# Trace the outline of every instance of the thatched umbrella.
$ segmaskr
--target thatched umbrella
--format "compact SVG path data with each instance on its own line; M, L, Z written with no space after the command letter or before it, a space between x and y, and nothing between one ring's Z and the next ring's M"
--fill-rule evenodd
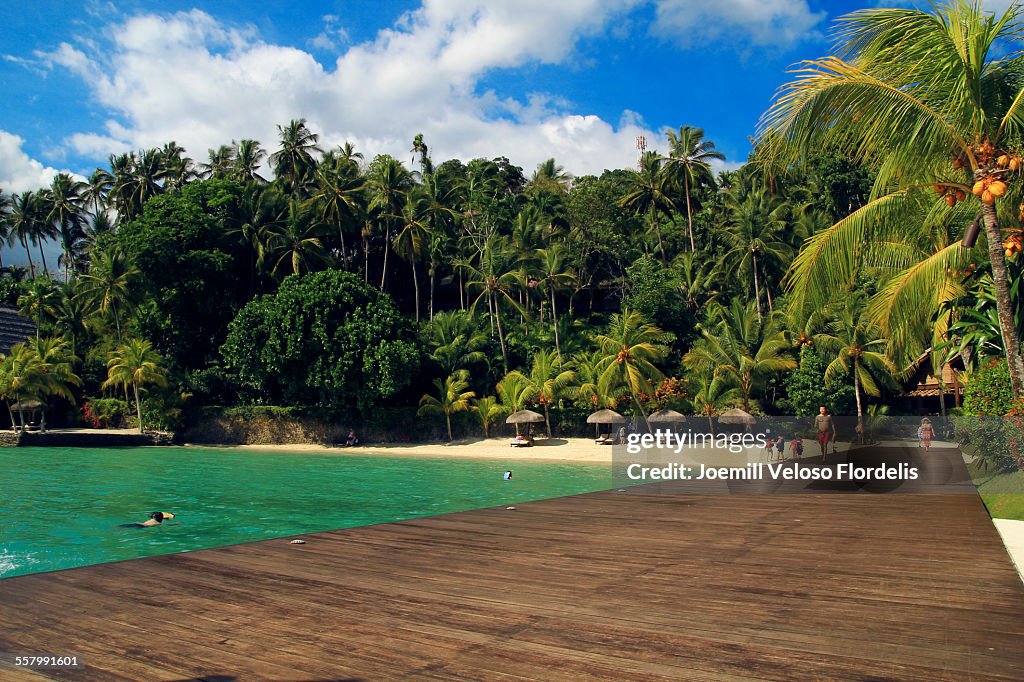
M686 417L682 414L676 411L665 408L657 411L651 414L647 420L650 423L681 423L687 421Z
M601 424L607 424L611 425L618 424L623 424L627 421L624 416L610 409L604 409L593 413L587 417L587 423L595 424L595 435L600 438L600 432L599 428Z
M506 419L506 423L515 425L517 437L519 434L519 424L545 422L544 416L536 412L529 410L520 410L509 415Z
M750 414L739 408L733 408L722 413L719 417L718 422L724 424L740 424L751 425L756 423L756 419Z

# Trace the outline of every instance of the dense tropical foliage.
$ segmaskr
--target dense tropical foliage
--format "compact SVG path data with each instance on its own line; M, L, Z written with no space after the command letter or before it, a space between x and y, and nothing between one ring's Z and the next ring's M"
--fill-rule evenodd
M0 280L0 296L39 324L39 343L58 338L62 379L32 380L41 351L18 346L5 360L0 391L14 403L27 396L62 395L67 399L132 399L141 426L144 401L175 408L263 404L315 408L349 424L392 409L455 433L490 432L503 416L526 407L540 410L548 433L582 426L587 412L612 407L642 420L655 408L670 406L711 417L733 407L761 413L814 413L818 404L862 415L880 403L912 412L920 405L896 399L913 373L951 362L969 372L1005 356L1012 394L1024 393L1019 344L1024 327L1021 250L1024 189L1024 58L1010 48L1022 26L1016 6L998 17L985 13L977 2L958 1L931 11L870 8L841 19L837 54L802 65L766 114L753 153L739 170L712 172L722 157L704 130L686 125L666 131L660 150L644 151L635 167L573 178L552 158L528 173L507 158L434 161L423 134L412 139L413 168L386 154L367 159L349 143L329 149L303 119L282 123L272 147L251 139L225 144L198 161L175 143L115 156L85 179L59 174L48 189L0 196L0 236L24 255L28 267L8 266ZM48 243L60 245L56 263L44 256Z

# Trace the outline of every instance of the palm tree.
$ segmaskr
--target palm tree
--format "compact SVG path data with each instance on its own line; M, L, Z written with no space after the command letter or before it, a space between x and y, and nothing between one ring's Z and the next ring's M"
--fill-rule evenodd
M424 142L424 134L418 133L414 138L411 151L415 154L419 154L420 158L421 172L424 175L431 173L433 169L430 161L428 145ZM416 159L414 155L413 160Z
M556 292L563 287L570 286L575 279L574 274L565 266L566 254L565 247L561 244L553 244L550 248L537 250L536 262L540 277L536 285L543 291L547 291L550 297L557 356L561 363L561 346L559 334L556 296Z
M741 391L724 376L720 376L711 368L704 371L692 373L689 378L688 387L695 410L706 417L709 425L710 433L714 433L714 426L713 417L742 400Z
M418 416L443 414L446 420L449 443L453 440L451 425L451 415L469 409L470 405L470 400L477 395L472 391L468 391L469 383L469 374L464 370L459 370L443 380L437 378L433 382L438 391L438 397L426 394L421 397Z
M23 405L25 400L32 399L40 400L50 395L59 395L73 403L75 399L70 387L81 385L81 379L72 371L76 359L70 351L66 340L57 338L44 338L12 346L10 354L0 362L0 394L18 402L20 423L23 429L25 425Z
M174 140L165 144L160 151L161 161L161 176L164 180L165 190L179 190L198 177L193 160L185 155L186 150L178 145Z
M848 299L825 331L814 336L815 345L824 352L836 356L825 369L825 385L853 376L859 424L863 434L863 412L861 389L868 395L877 397L881 394L879 383L890 384L895 370L885 352L886 340L881 337L879 328L867 318L863 297L857 296Z
M608 386L602 380L608 365L607 358L599 349L588 353L581 352L572 356L571 364L576 374L575 383L566 390L567 395L575 401L578 406L596 410L616 407L619 396L629 392L626 386Z
M480 420L485 440L489 435L490 427L498 421L501 417L505 416L505 408L499 403L497 398L493 396L488 396L473 400L470 409L477 415Z
M470 305L470 310L474 315L480 302L484 301L487 305L489 314L496 325L502 355L504 371L508 372L508 354L501 312L501 307L510 307L525 318L526 312L519 303L513 293L521 283L518 267L520 258L504 237L494 236L485 243L477 263L462 262L461 266L468 272L470 278L466 285L468 289L479 289L480 292Z
M487 363L487 356L484 350L487 344L487 336L477 328L472 318L464 311L455 310L439 312L430 323L427 329L427 346L431 348L430 358L439 364L443 372L450 375L461 369L469 369L473 364Z
M524 409L528 406L529 384L521 373L507 373L496 385L496 392L505 411L510 414ZM519 434L519 427L518 422L515 426L517 436Z
M785 220L788 207L781 197L772 196L764 188L753 188L746 191L733 191L726 193L727 224L723 234L728 248L722 257L726 270L731 275L740 271L751 278L754 290L754 299L758 320L762 320L760 272L770 262L787 265L792 250L780 237L786 226ZM766 286L769 309L772 308L770 287Z
M658 215L662 215L670 219L677 206L672 198L671 175L666 171L661 158L656 152L649 151L642 154L639 171L627 170L630 191L618 202L620 206L633 209L638 215L646 215L651 221L656 233L663 262L667 261Z
M361 176L355 164L337 160L332 163L322 162L316 171L316 186L310 198L311 202L324 224L336 226L339 241L341 261L344 265L347 261L345 237L346 229L351 230L358 225L364 209L364 195L365 181Z
M704 129L688 126L681 126L678 134L670 129L667 133L670 149L668 167L677 171L682 180L688 220L691 252L696 252L691 199L693 189L702 186L714 187L714 180L709 161L713 159L724 160L725 155L716 150L713 142L704 139Z
M242 183L254 183L262 185L266 184L267 180L257 173L263 160L268 155L257 140L243 139L236 146L232 167L234 179Z
M84 200L84 193L87 187L85 183L75 180L68 173L58 173L53 179L48 197L48 213L47 218L54 226L59 234L64 253L63 260L66 282L71 270L78 271L79 258L84 245L85 237L84 225L85 217L83 210Z
M202 176L206 179L226 179L238 173L235 156L237 148L233 145L221 145L215 149L208 149L208 154L209 162L202 165Z
M571 174L565 172L563 167L557 164L554 158L550 158L539 164L532 177L530 183L530 188L543 190L556 195L564 195L568 192L573 178Z
M794 358L789 355L789 347L782 334L776 331L774 321L770 319L763 323L754 314L753 301L744 306L738 299L733 301L731 308L721 310L718 322L711 329L701 328L701 338L683 358L685 368L701 373L713 373L713 378L723 380L740 390L745 411L751 411L751 399L755 390L759 390L767 379L778 373L796 368L797 364Z
M105 210L107 206L108 196L115 180L113 175L106 170L97 168L90 176L82 193L83 202L87 204L91 204L93 214L98 215Z
M276 176L284 182L288 191L293 194L303 196L305 184L315 170L317 163L313 155L322 151L317 145L318 135L311 132L306 124L306 119L291 120L286 126L277 125L281 143L281 148L270 156L270 161Z
M118 344L122 342L122 331L121 318L130 305L133 282L139 274L138 269L131 265L123 251L118 246L112 246L106 249L94 253L88 272L80 277L82 284L78 296L86 306L108 320L112 316L114 320Z
M167 382L165 369L163 367L163 359L153 348L149 341L137 339L129 339L116 350L107 363L108 373L107 379L102 383L102 388L121 386L126 389L131 384L135 400L140 434L144 431L143 417L140 398L140 389L147 385L166 386Z
M840 18L838 54L804 63L796 80L783 88L761 122L761 131L800 153L813 148L834 148L872 162L880 170L873 201L828 230L806 248L794 269L815 275L801 287L835 292L840 281L847 282L851 263L859 252L857 245L874 242L873 228L889 223L916 188L938 184L939 194L965 200L974 215L981 214L995 286L1001 330L1015 396L1024 396L1024 360L1012 317L1012 301L1000 226L1014 223L1021 189L1010 166L1017 167L1024 121L1024 62L1016 53L1003 58L1002 42L1012 42L1020 32L1021 5L1014 3L999 17L985 11L981 0L958 0L926 11L907 9L863 9ZM996 197L1009 188L1013 201ZM978 182L980 198L970 193ZM986 192L997 181L996 193Z
M17 302L22 314L36 322L36 338L39 338L43 320L51 318L53 311L57 308L60 298L60 292L55 282L45 275L41 275L31 281Z
M529 375L524 375L517 370L510 373L519 375L525 385L523 397L527 400L538 403L543 406L548 437L553 436L550 419L550 406L560 398L565 389L569 387L575 379L575 374L572 370L564 368L553 353L545 350L540 350L534 355Z
M398 228L398 232L394 238L392 245L396 251L409 261L412 272L412 279L414 287L414 295L415 319L418 324L420 320L420 294L416 263L421 258L430 240L430 229L424 212L425 200L417 193L412 193L406 203L401 215L395 217L401 221Z
M35 270L29 247L29 242L35 243L45 231L45 209L39 196L35 192L28 191L14 195L10 205L10 212L7 218L10 229L10 238L15 238L21 243L25 250L29 265L31 279L35 277Z
M388 256L391 246L392 222L395 216L402 215L409 191L412 185L412 177L399 161L389 156L378 156L371 165L367 183L370 194L369 208L381 227L384 237L382 274L380 289L384 290L387 276Z
M327 263L329 257L320 238L322 231L322 225L313 221L311 213L302 210L297 202L293 201L289 204L289 217L281 224L268 226L269 237L268 247L275 262L272 273L280 277L284 274L300 273L313 271Z
M654 393L654 382L660 382L665 376L654 364L663 360L668 352L668 346L674 339L674 335L648 323L640 313L626 309L622 314L613 314L608 333L594 337L607 365L599 381L605 386L625 385L636 406L646 421L646 414L639 398L641 394L649 396Z

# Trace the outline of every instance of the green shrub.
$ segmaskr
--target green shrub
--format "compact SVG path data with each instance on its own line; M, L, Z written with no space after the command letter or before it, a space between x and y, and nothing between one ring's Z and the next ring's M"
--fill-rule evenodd
M85 423L93 428L120 428L125 425L126 417L131 418L133 414L133 410L126 401L116 398L87 398L83 403L81 410Z
M1005 359L1000 360L993 360L967 377L964 389L963 412L968 415L985 416L1002 416L1008 413L1014 400L1007 363Z

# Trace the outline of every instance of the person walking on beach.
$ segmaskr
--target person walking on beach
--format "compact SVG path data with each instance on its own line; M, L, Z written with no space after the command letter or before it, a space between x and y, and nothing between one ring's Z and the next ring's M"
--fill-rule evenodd
M921 422L918 431L919 442L918 447L923 443L926 452L929 451L934 432L930 419L924 418Z
M833 441L833 452L835 452L835 427L832 416L828 414L825 406L819 407L819 413L815 418L815 426L817 431L818 441L823 461L827 452L827 447L830 440Z

